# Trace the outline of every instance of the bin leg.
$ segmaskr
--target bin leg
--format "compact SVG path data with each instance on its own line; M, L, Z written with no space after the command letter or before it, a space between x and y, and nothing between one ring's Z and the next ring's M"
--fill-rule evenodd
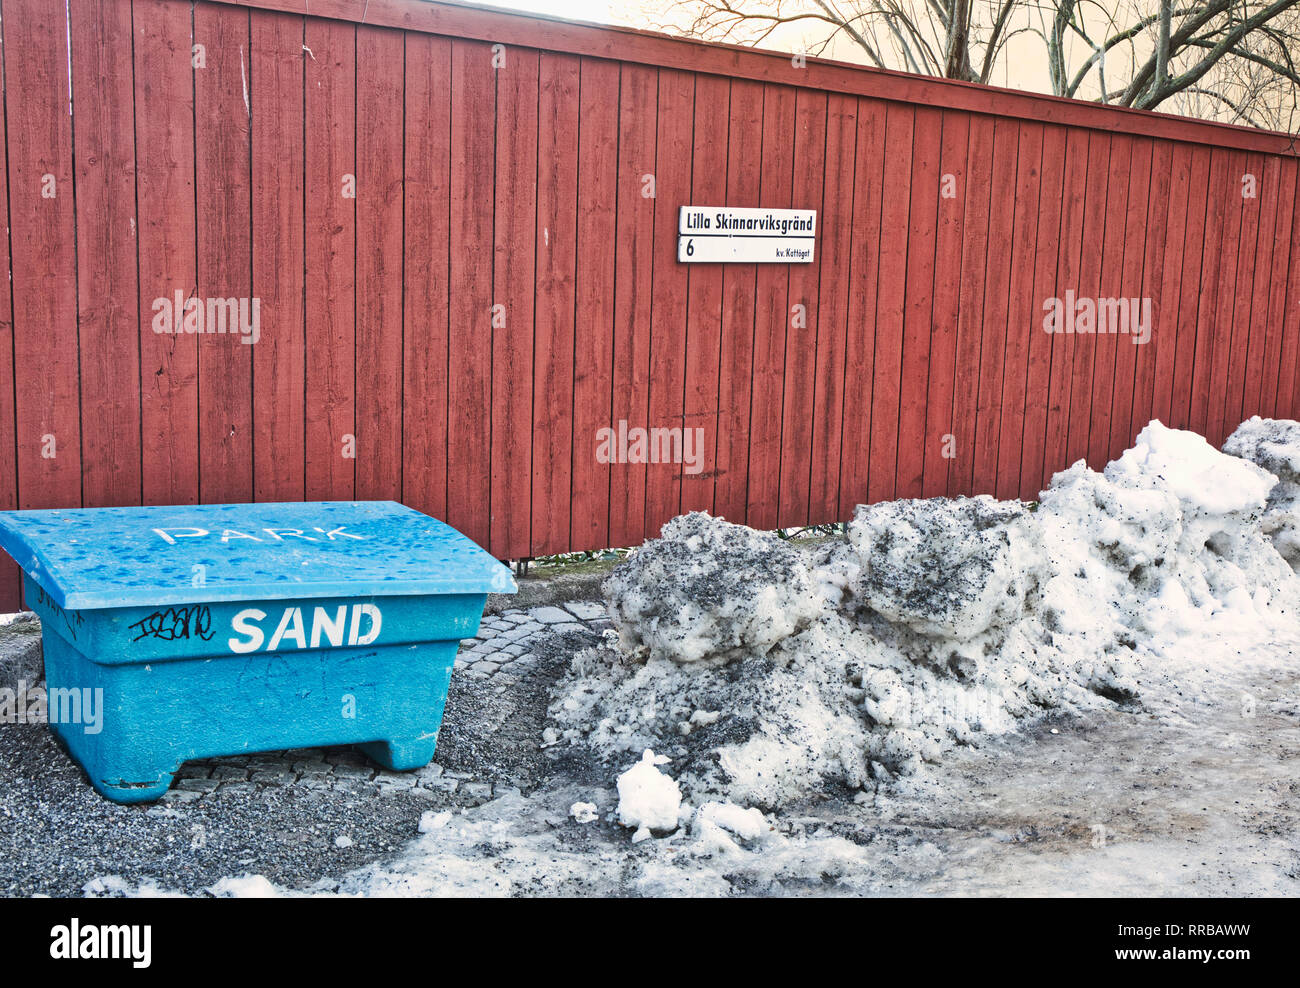
M436 731L427 735L411 738L363 743L358 746L368 757L385 768L396 771L406 771L423 767L432 761L436 747Z
M114 802L126 804L153 801L159 799L169 790L174 778L174 771L160 768L156 772L140 773L132 773L129 778L122 778L120 774L93 772L89 773L92 785L101 795Z
M49 724L51 731L60 745L83 770L95 790L111 801L124 804L155 801L168 791L180 766L174 752L156 753L135 745L128 749L119 744L90 744L86 735L73 725Z

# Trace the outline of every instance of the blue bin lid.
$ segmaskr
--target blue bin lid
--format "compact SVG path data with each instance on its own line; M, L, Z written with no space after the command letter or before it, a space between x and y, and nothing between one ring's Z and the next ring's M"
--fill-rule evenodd
M509 569L465 536L440 521L393 501L302 502L11 511L0 513L0 545L61 607L74 609L309 597L515 592L516 586Z

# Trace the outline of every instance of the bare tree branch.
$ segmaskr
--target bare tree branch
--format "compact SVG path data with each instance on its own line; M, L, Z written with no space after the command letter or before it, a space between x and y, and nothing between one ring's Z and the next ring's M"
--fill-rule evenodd
M1166 80L1156 79L1142 99L1133 103L1141 108L1153 108L1169 96L1194 85L1226 54L1246 35L1278 14L1295 6L1298 0L1274 0L1276 1L1240 23L1215 44L1208 54L1190 70L1176 77Z
M1033 49L1046 52L1046 77L1040 87L1055 94L1147 109L1165 105L1181 112L1290 127L1300 107L1300 76L1293 53L1300 51L1300 0L649 0L684 15L685 24L660 25L695 37L753 44L798 45L798 50L842 56L846 44L870 65L987 84L1018 68L1016 83L1038 88L1024 77L1023 66L1036 64Z

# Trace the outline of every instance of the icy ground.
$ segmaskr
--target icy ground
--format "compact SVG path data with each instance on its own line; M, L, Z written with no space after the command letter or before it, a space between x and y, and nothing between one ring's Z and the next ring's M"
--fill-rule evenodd
M698 513L677 519L615 571L604 588L616 632L570 639L521 701L492 691L451 704L441 746L472 736L487 754L502 727L531 732L527 785L483 805L429 810L403 847L341 877L290 889L238 871L205 890L214 894L1141 894L1296 894L1300 889L1300 579L1293 570L1292 491L1300 461L1300 426L1251 419L1219 453L1198 436L1152 423L1125 454L1099 474L1080 463L1058 474L1036 504L973 499L892 502L859 508L845 538L808 549ZM155 894L172 890L167 881L125 882L107 874L90 892Z
M608 816L618 794L579 786L547 788L529 798L510 797L444 820L395 858L350 875L333 890L346 894L810 894L827 895L1014 894L1047 895L1293 895L1300 891L1298 677L1275 671L1294 663L1295 641L1259 652L1248 686L1206 703L1173 696L1143 712L1103 711L1044 724L978 749L966 749L923 781L879 789L863 802L830 796L768 816L766 830L743 840L733 819L719 825L716 810L669 838L630 843L629 831L608 820L585 824L560 818L572 799L592 800ZM1224 655L1223 640L1189 642L1189 655Z

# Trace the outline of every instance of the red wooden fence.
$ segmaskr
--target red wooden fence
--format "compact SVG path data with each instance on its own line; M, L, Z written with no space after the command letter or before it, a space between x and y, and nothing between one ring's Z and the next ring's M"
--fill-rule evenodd
M1300 414L1300 215L1293 138L1276 134L784 56L417 0L71 0L1 0L6 227L0 318L13 346L0 346L0 507L391 497L445 519L504 558L639 542L677 512L700 507L766 529L843 519L863 500L976 492L1032 497L1049 476L1081 456L1100 467L1153 416L1220 441L1244 416ZM816 264L682 266L675 259L677 210L687 204L817 208ZM1145 347L1118 336L1050 335L1041 329L1044 299L1077 296L1152 298L1155 330ZM704 468L598 461L597 430L618 425L704 429ZM154 331L156 301L247 297L260 302L260 339ZM17 604L15 570L6 567L1 604Z

